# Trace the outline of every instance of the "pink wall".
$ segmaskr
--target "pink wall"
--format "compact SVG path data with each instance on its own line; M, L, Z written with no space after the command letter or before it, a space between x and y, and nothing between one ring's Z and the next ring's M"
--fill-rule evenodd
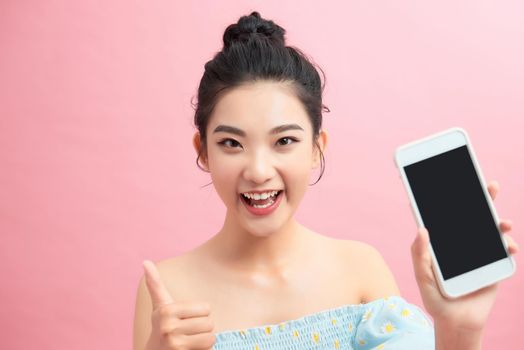
M502 188L496 203L500 217L514 219L514 237L521 242L524 151L524 39L524 5L519 1L446 1L442 2L398 1L305 2L301 1L230 1L224 9L223 2L139 1L18 1L0 3L0 224L1 326L0 349L130 349L135 292L143 258L158 260L179 254L206 240L220 227L225 209L211 186L200 189L210 179L194 163L191 97L195 95L205 62L220 48L223 29L254 8L288 29L288 42L305 50L327 73L326 103L333 111L325 116L325 126L331 135L324 178L307 194L297 216L302 223L328 236L367 241L378 248L391 266L406 299L421 305L412 270L409 249L416 228L405 193L393 163L393 150L400 144L455 125L468 129L487 179L499 179ZM515 348L524 341L519 322L522 316L523 273L503 283L485 334L485 349ZM516 255L517 263L522 266L522 256Z

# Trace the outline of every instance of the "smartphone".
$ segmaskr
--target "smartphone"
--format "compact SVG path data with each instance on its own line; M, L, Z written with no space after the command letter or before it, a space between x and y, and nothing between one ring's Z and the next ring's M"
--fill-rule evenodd
M402 181L406 189L415 218L419 227L424 226L429 232L433 271L442 294L449 298L457 298L507 278L514 274L516 266L499 229L499 220L475 155L468 135L464 129L455 127L397 147L395 154L395 163L399 170Z

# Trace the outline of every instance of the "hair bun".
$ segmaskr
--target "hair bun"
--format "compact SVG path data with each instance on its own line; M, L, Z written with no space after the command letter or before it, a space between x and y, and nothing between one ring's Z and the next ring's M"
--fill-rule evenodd
M246 42L253 37L265 37L275 44L285 46L285 29L276 24L270 20L263 19L258 12L254 11L248 16L242 16L236 24L229 25L226 29L223 36L224 48L229 47L234 42Z

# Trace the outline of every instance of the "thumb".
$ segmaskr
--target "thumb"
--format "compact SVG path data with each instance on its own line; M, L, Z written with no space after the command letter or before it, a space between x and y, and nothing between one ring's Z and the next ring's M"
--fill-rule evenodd
M173 299L165 286L162 281L159 273L154 263L148 260L143 261L144 268L146 285L152 300L153 309L155 309L162 305L173 303Z
M429 251L429 235L427 229L424 227L419 227L416 239L414 241L411 247L412 259L415 275L418 281L426 283L434 280L433 275L431 267L431 257Z

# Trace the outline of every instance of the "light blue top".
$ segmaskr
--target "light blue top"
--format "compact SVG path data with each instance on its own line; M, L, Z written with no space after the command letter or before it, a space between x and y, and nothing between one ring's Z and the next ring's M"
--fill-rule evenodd
M367 303L352 304L330 309L285 322L240 330L233 330L216 333L216 341L213 350L266 350L293 349L302 350L313 349L317 350L332 349L362 350L369 349L401 349L434 350L434 331L433 324L420 308L408 302L400 296L392 296L384 298L377 299Z

